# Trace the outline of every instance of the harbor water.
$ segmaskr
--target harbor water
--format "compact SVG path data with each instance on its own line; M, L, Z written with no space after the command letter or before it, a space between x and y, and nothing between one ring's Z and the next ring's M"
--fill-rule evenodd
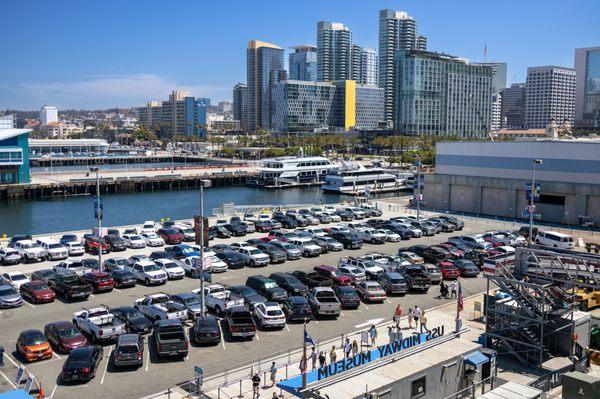
M84 196L42 200L0 201L0 235L5 234L11 236L17 234L43 234L74 230L90 229L97 224L93 216L93 196ZM103 196L104 216L103 227L140 224L147 220L160 220L161 218L184 219L190 218L199 213L199 191L195 190L140 192L135 193ZM321 192L320 187L291 188L279 190L267 190L240 186L205 189L205 215L210 215L212 209L220 207L222 203L232 202L238 205L266 205L324 203L338 202L343 198L339 194Z

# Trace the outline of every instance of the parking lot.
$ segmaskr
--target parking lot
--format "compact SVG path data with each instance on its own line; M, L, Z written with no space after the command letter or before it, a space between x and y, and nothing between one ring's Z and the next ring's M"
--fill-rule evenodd
M104 346L104 357L97 372L97 377L85 385L86 395L90 398L104 397L137 398L148 395L192 378L194 365L203 367L205 375L221 372L278 353L299 347L302 343L302 325L289 323L282 330L268 331L259 330L257 336L251 341L232 340L224 330L224 339L219 345L202 347L191 347L188 357L179 361L167 361L158 358L146 339L143 367L133 370L117 370L112 366L111 355L113 345ZM6 366L0 368L0 392L13 388L8 381L13 379L21 359L15 351L15 342L19 333L25 329L36 328L42 330L46 323L59 320L71 320L73 313L83 307L133 305L133 300L155 292L165 292L171 294L190 291L199 287L199 281L187 277L182 280L170 281L165 285L157 287L146 287L142 285L127 289L116 289L110 293L92 295L87 302L64 303L60 298L51 304L33 305L26 302L19 309L3 309L0 315L0 344L6 348ZM356 310L344 310L337 320L318 319L310 323L309 332L316 341L328 339L390 319L396 304L400 303L404 309L417 304L424 310L448 301L434 298L440 293L434 285L427 294L409 294L403 297L390 296L383 304L363 304ZM213 275L213 282L229 285L243 284L248 276L255 274L267 275L276 271L290 272L297 270L309 271L316 265L337 265L340 256L358 256L374 252L393 254L400 247L418 244L437 244L458 233L443 233L433 236L380 245L365 244L362 249L330 253L314 258L307 258L259 268L244 268ZM42 382L46 397L73 398L81 396L81 385L73 386L62 385L58 379L65 356L55 354L52 359L25 365ZM485 278L463 278L463 290L465 296L483 291L485 287ZM35 270L52 267L56 262L43 262L34 264L0 267L4 271L20 270L28 274ZM486 231L494 227L488 223L466 222L464 230L460 234L472 234ZM156 249L146 248L105 255L105 257L124 256L143 253L148 254ZM228 243L267 235L264 233L254 233L242 238L218 239L210 243ZM399 216L386 211L383 217Z

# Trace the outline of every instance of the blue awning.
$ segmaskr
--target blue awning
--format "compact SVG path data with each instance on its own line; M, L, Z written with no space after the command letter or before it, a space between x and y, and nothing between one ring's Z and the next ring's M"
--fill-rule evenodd
M479 351L477 351L467 356L465 360L466 364L468 364L474 366L478 366L485 363L489 361L489 358Z
M23 390L22 389L18 389L16 390L15 390L3 393L0 393L0 399L32 399L32 397Z

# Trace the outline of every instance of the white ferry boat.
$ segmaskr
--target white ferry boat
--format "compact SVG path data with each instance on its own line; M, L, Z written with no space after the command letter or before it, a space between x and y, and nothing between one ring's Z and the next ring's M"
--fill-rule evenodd
M381 168L366 168L361 165L345 165L336 172L327 175L322 186L322 190L341 193L354 194L385 192L400 190L404 188L402 180L395 175L386 171Z
M338 165L333 164L328 158L319 156L304 157L301 150L298 157L281 157L264 159L261 164L257 169L259 176L246 181L246 185L257 187L281 187L298 185L303 184L318 184L322 183L326 175L332 173L338 169Z

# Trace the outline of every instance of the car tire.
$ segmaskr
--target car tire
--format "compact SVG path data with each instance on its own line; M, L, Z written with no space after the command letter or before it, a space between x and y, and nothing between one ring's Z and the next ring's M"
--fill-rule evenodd
M255 263L254 260L251 260L249 264L250 267L255 267Z
M219 306L215 306L215 309L214 310L216 315L219 316L223 314L222 311Z

